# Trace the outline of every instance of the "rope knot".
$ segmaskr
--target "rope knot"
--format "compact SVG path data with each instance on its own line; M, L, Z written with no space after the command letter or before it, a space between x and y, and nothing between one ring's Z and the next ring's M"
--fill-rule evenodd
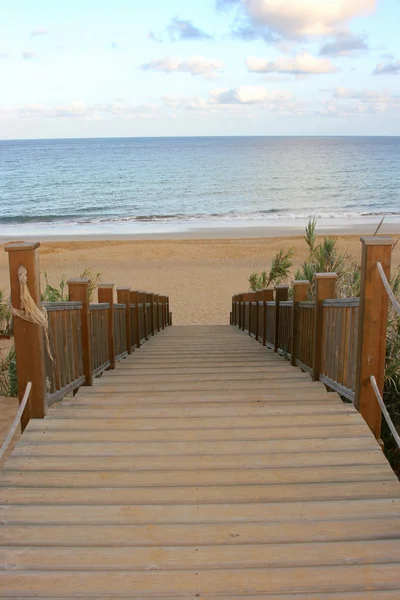
M18 270L18 276L20 287L20 299L21 309L17 309L11 305L11 297L9 304L12 314L24 320L38 325L43 327L46 341L46 347L49 358L54 361L50 347L49 333L48 316L46 309L44 307L40 310L34 301L29 291L27 283L28 278L26 268L21 265Z

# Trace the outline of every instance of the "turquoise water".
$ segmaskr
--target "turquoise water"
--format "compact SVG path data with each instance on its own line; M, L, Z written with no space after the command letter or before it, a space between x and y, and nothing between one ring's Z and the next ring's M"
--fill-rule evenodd
M302 220L311 215L334 220L359 220L388 215L393 220L400 221L400 138L326 138L243 137L239 138L139 138L78 140L0 141L0 234L72 231L90 232L111 230L136 233L166 230L170 231L197 226L260 225Z

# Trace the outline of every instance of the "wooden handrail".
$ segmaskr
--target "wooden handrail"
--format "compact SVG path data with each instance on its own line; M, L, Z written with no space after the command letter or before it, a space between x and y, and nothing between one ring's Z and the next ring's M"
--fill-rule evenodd
M247 293L234 295L232 299L232 322L240 329L252 332L251 315L256 314L257 326L262 319L262 336L255 334L256 340L290 358L292 366L298 366L310 373L315 381L321 381L331 390L354 402L377 439L380 438L382 413L371 383L371 376L375 377L377 388L382 396L383 391L386 348L386 334L389 299L376 264L381 264L387 279L390 275L391 252L393 243L390 237L361 238L362 248L361 285L360 298L336 299L335 292L337 277L336 273L317 273L314 280L315 288L315 302L307 301L311 283L307 281L294 281L293 286L293 304L287 301L289 287L285 285L275 286L275 299L273 303L273 290L264 290L262 298L257 294L257 302L263 303L256 306L262 308L262 314L251 312L253 295Z
M94 378L108 368L115 369L116 363L129 354L136 343L135 332L139 338L137 348L162 328L170 326L169 297L150 293L141 293L140 301L128 287L117 288L117 304L114 300L114 284L99 284L98 289L98 304L90 304L89 299L89 278L68 279L69 301L42 304L40 288L39 243L12 242L4 246L8 253L11 288L11 302L15 315L14 319L15 343L19 398L21 403L28 381L32 382L32 392L21 419L21 427L23 431L31 418L44 418L48 405L83 385L92 386ZM21 285L24 285L24 296L38 322L31 322L21 303ZM131 305L132 295L136 306L140 324L133 323L133 333L131 337Z

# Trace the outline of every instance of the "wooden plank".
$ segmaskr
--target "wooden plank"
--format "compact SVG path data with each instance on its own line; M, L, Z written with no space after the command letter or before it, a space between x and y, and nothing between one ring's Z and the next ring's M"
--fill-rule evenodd
M52 571L51 578L44 571L19 572L7 571L2 574L2 594L49 594L53 589L68 590L69 595L82 595L86 597L114 595L118 589L118 595L130 593L133 588L137 595L154 596L162 594L167 589L170 594L199 593L208 594L212 592L219 594L260 594L313 592L317 593L328 592L392 589L397 588L400 592L399 581L399 564L356 565L322 566L261 569L210 569L162 571L72 571Z
M389 517L398 518L400 514L400 493L398 498L390 498L324 501L266 503L243 503L227 504L221 503L192 505L194 504L102 505L68 505L68 511L65 506L49 505L37 505L33 506L21 505L2 505L0 509L2 522L7 524L28 523L100 524L169 523L212 522L246 522L298 520L308 519L313 521L357 518L360 513L366 518L374 517L378 518Z
M195 416L199 417L228 416L234 417L245 416L291 415L293 418L298 415L323 414L328 417L333 414L350 414L355 412L354 407L337 402L328 402L324 404L320 401L303 405L293 402L282 404L278 402L246 401L231 403L216 402L212 397L208 403L202 403L195 400L191 403L177 402L162 402L149 406L143 397L143 403L139 403L134 407L118 406L118 401L114 407L89 405L85 406L65 406L66 410L50 409L49 413L52 419L131 419L149 417L153 414L155 418L170 417L179 418Z
M220 568L229 569L256 568L269 568L355 564L383 564L400 563L400 546L397 540L365 540L349 542L314 543L255 545L216 545L147 547L142 546L93 548L65 547L54 546L43 548L29 546L24 549L0 546L0 572L5 570L5 565L12 564L14 569L34 571L46 569L50 571L65 570L98 570L117 571L121 570L144 571L184 569L209 569Z
M387 461L378 445L375 449L369 452L362 449L358 451L339 450L335 452L328 451L297 453L293 455L272 453L267 456L260 454L246 455L204 455L200 453L190 456L175 455L172 462L170 456L136 456L134 462L130 456L120 456L117 461L114 456L97 456L92 457L72 456L19 456L12 454L3 469L22 470L75 471L77 470L116 471L128 470L132 471L141 470L167 470L171 473L176 470L215 469L230 469L275 468L297 467L301 468L317 466L364 465L387 465Z
M316 543L327 542L400 540L400 519L383 516L379 519L373 518L347 519L312 521L289 521L245 523L247 522L211 523L198 522L170 524L166 523L150 524L97 524L50 524L45 526L25 523L2 525L2 546L27 547L31 546L42 547L46 546L63 547L126 547L139 546L156 547L168 545L175 546L227 545L266 544Z
M50 511L55 505L110 506L127 504L134 505L151 504L155 505L178 504L186 505L199 503L201 504L267 503L296 501L307 502L323 500L340 500L400 498L399 483L394 479L390 481L324 483L320 484L310 483L306 486L302 484L238 485L181 486L121 488L97 487L94 495L92 488L83 489L49 488L32 487L28 488L0 488L0 504L15 505L48 505Z
M348 465L324 467L302 468L267 469L262 467L243 470L239 469L191 470L174 470L173 481L174 486L238 485L328 483L389 481L393 482L396 478L388 463L387 464L357 465ZM166 486L171 484L171 474L170 470L117 471L19 471L1 470L0 475L0 487L29 487L33 486L65 488L112 487L120 488L127 487L133 488L143 486Z
M134 442L164 442L175 441L179 442L196 440L197 441L252 441L291 439L346 438L365 436L365 428L363 424L314 427L316 426L290 427L267 428L256 427L257 423L253 421L253 428L241 428L237 421L236 428L227 428L211 429L191 427L186 429L156 430L106 431L102 430L98 431L89 430L83 433L82 429L75 431L33 431L25 434L21 440L20 445L40 443L78 443L84 439L86 443L98 442L111 443Z
M338 596L338 592L330 593L307 594L307 600L398 600L399 590L383 590L381 589L377 591L364 590L360 592L341 592ZM279 594L280 595L268 594L268 600L304 600L304 594ZM239 596L229 594L229 600L266 600L266 595L242 594ZM196 600L221 600L221 595L209 594L207 591L206 595L200 594L196 594ZM32 596L3 596L4 600L28 600ZM118 600L131 600L138 597L133 590L128 596L122 595L118 595ZM180 600L193 600L193 593L179 595ZM171 596L161 596L157 595L157 600L171 600ZM75 600L76 597L62 595L62 600ZM39 596L35 595L36 600L48 600L48 596ZM140 600L144 597L140 595Z
M106 444L95 442L90 443L82 442L64 444L50 443L31 443L18 444L14 451L13 456L82 456L147 456L162 455L166 456L213 455L236 455L278 453L280 452L293 454L303 452L332 452L346 450L373 451L377 445L375 440L366 432L365 437L351 438L331 438L286 440L282 439L274 440L261 440L249 441L245 440L231 441L220 441L156 442L111 442Z
M127 404L131 407L142 405L148 406L152 404L156 410L156 404L168 404L172 409L174 404L187 405L191 403L206 405L216 403L225 404L228 411L230 405L251 403L254 407L256 403L281 405L287 404L296 405L314 406L316 410L326 408L344 406L340 399L335 395L330 395L314 391L308 394L299 393L295 390L287 390L283 392L263 392L262 388L257 393L253 391L249 393L221 388L205 391L201 394L188 391L169 391L129 392L123 391L115 392L111 388L105 388L100 391L87 394L79 394L74 398L65 398L61 406L57 406L57 413L62 414L65 408L73 406L96 406L100 409L108 404L116 407L120 404Z
M47 418L43 420L31 420L26 430L25 435L34 433L64 431L68 432L81 431L86 432L92 430L100 432L106 430L110 432L114 431L183 430L196 428L203 429L267 428L269 429L290 427L293 423L293 418L290 414L264 416L260 415L256 417L248 416L233 417L222 415L210 417L184 417L176 418L168 417L160 418L114 419L97 419L92 421L77 419L57 419ZM353 412L349 413L338 413L330 414L328 420L325 414L296 415L296 428L308 427L321 428L320 431L336 426L354 426L359 425L364 427L364 423L359 413Z

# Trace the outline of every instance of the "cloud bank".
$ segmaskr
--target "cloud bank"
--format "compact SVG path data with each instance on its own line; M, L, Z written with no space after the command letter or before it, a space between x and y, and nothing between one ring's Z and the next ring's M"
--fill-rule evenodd
M146 71L153 71L167 73L179 72L182 73L188 73L194 76L200 76L206 79L212 79L216 78L223 68L223 63L217 60L211 59L207 59L201 56L194 56L186 60L166 57L161 59L156 59L142 65L140 68Z
M249 72L262 73L270 73L289 74L297 76L306 75L331 74L341 70L327 59L317 58L306 52L293 57L289 57L279 58L275 61L254 57L249 57L245 63Z

